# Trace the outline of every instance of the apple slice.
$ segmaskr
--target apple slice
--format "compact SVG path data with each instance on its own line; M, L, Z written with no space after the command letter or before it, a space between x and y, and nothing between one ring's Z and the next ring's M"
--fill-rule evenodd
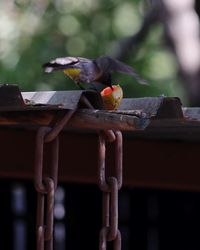
M119 86L121 85L112 85L113 90L109 87L107 87L101 91L101 95L103 100L104 106L105 109L110 110L117 110L117 109L119 106L123 97L123 92L121 87Z

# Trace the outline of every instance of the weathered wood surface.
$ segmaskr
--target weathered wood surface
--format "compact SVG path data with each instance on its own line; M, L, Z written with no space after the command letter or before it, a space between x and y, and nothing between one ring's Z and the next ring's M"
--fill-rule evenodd
M35 126L33 125L44 126L53 126L57 120L61 119L67 110L74 109L78 109L73 117L67 125L67 128L86 129L91 129L95 130L102 129L119 129L123 131L133 131L145 129L147 126L146 132L154 134L166 134L176 130L178 135L181 131L190 129L197 131L200 127L200 108L183 108L180 99L175 97L166 97L162 96L158 97L134 98L123 98L118 111L108 111L102 110L102 102L100 94L95 91L50 91L28 92L20 92L16 85L10 85L4 84L0 86L0 95L1 99L0 106L0 125Z
M166 119L183 118L182 108L181 110L182 105L180 99L176 97L166 97L162 96L160 97L154 97L134 98L124 98L121 103L119 107L119 110L140 110L148 116L146 117L153 118L161 119L165 118Z
M200 191L200 184L199 180L200 172L199 166L195 162L199 155L200 127L200 108L182 108L180 100L176 98L167 98L163 97L151 98L124 99L119 111L110 111L86 109L80 109L80 100L74 95L75 100L73 109L79 106L78 110L67 126L71 128L77 128L76 131L62 131L59 137L60 139L59 181L78 183L96 183L96 168L98 160L98 137L93 133L81 133L82 129L91 129L95 130L100 129L119 129L128 132L124 133L123 151L124 182L124 186L150 188L164 188L185 190ZM53 126L57 120L61 119L67 110L67 101L64 106L60 94L56 92L60 97L51 99L50 94L48 99L43 103L31 106L20 105L17 98L8 98L7 106L3 100L0 109L0 119L1 157L0 177L24 179L32 179L34 171L34 163L35 141L36 131L32 129L17 129L22 126L29 128L33 125L44 125ZM108 160L108 165L113 166L113 158L114 148L112 144L108 144L107 152ZM45 157L45 169L48 169L48 161L49 157ZM47 144L45 148L47 155L51 152ZM41 98L46 98L43 92L36 102ZM93 96L89 101L93 106L94 104L92 100ZM8 125L15 125L11 129ZM13 106L13 100L17 102ZM194 143L193 140L197 140L198 143ZM65 95L62 96L64 101ZM192 141L184 141L188 139Z
M195 121L200 121L200 108L198 107L185 107L181 110L183 110L184 117L187 119L189 119Z
M102 109L103 105L103 103L100 95L98 92L90 90L78 90L74 91L50 91L28 92L23 92L21 93L24 100L26 100L32 103L34 108L34 104L38 104L45 105L49 107L49 108L52 106L56 106L65 109L71 109L73 110L79 107L85 107L89 104L90 105L92 104L93 107L97 109Z
M112 112L100 110L84 109L78 109L75 113L69 122L66 127L68 128L87 129L94 129L92 130L101 129L111 129L118 130L133 131L137 129L143 129L149 124L149 120L145 118L140 118L136 116L123 114L119 114ZM35 125L42 126L40 125L47 126L53 126L57 120L63 119L61 118L66 112L66 110L56 110L58 111L50 110L45 110L47 111L41 110L34 111L28 110L30 111L1 112L0 113L0 125L9 125L30 126Z
M111 111L87 109L78 109L73 117L67 126L67 128L85 129L91 129L95 130L102 129L119 129L123 131L134 131L144 129L148 126L147 133L157 134L165 132L166 135L173 131L179 134L184 130L188 130L188 129L197 131L200 127L200 108L181 108L180 100L176 98L171 98L157 97L155 98L146 98L124 99L121 106L124 110ZM0 125L35 126L33 125L44 126L53 126L57 120L61 119L63 115L67 112L66 107L58 105L55 96L52 92L39 94L29 92L26 96L34 100L43 100L44 103L31 105L27 105L22 107L17 106L12 108L6 107L2 110L0 110ZM45 104L45 102L50 102L51 104ZM64 98L63 93L61 92L62 98ZM53 101L50 96L54 96ZM134 110L131 108L138 108ZM79 95L80 98L81 91Z

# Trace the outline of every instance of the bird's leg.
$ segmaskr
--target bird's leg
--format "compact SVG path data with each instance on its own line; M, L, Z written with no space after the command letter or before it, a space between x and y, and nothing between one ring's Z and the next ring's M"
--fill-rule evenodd
M111 90L113 90L112 83L112 78L111 74L108 74L107 83L105 84L111 88Z
M94 90L98 92L99 91L97 86L94 84L93 83L90 89Z
M109 88L111 88L112 91L113 89L112 84L106 84Z
M82 90L84 90L86 89L82 86L81 86L80 82L76 82L77 86Z

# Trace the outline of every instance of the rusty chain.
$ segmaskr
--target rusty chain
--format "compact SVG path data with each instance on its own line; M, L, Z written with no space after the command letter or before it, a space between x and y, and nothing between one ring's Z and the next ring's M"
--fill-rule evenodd
M58 170L59 140L58 136L61 131L73 115L76 110L70 110L59 120L53 128L47 127L40 127L37 132L36 137L35 163L34 166L34 182L35 188L37 192L37 209L36 230L37 246L37 250L53 250L53 234L54 212L54 203L55 191L57 187ZM49 161L48 171L44 172L44 147L45 143L49 143L51 147L51 153L48 155L52 158Z
M100 232L99 239L99 250L106 250L108 241L112 241L114 250L121 250L121 234L118 228L118 192L122 185L122 135L120 131L114 131L115 138L114 142L115 146L115 159L114 170L115 172L113 176L106 177L106 166L105 162L106 158L106 141L109 141L108 137L106 137L105 133L100 133L99 138L99 149L98 170L98 183L99 187L103 193L102 224L102 228Z
M59 120L53 128L47 127L40 127L37 132L36 137L35 166L34 164L34 180L35 188L37 191L37 217L36 226L37 250L53 250L53 234L54 212L54 201L55 191L57 186L58 166L59 142L58 136L60 132L71 118L75 111L76 110L70 110L65 114L63 118ZM118 229L118 191L122 185L122 135L120 131L115 131L110 130L104 131L99 135L99 154L98 177L99 188L103 191L103 208L102 227L99 238L99 250L106 250L108 241L112 241L113 243L114 250L121 250L121 235ZM106 178L105 160L106 156L106 142L114 142L115 146L115 175ZM49 159L50 164L48 167L48 171L44 171L44 147L45 143L49 143L51 147L50 160Z

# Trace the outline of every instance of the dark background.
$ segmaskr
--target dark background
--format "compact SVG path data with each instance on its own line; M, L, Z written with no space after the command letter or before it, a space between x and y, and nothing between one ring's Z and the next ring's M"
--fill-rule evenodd
M122 234L122 250L134 249L141 250L198 250L200 246L199 236L200 232L200 195L197 193L179 191L143 189L131 189L123 188L119 194L119 227ZM54 239L55 250L76 249L98 249L98 241L99 231L101 227L101 201L102 195L97 186L93 185L85 185L61 184L58 188L56 197L55 208L55 220ZM4 249L21 250L35 250L35 224L36 194L32 182L22 181L17 182L15 181L1 180L0 185L1 208L0 219L0 248Z

